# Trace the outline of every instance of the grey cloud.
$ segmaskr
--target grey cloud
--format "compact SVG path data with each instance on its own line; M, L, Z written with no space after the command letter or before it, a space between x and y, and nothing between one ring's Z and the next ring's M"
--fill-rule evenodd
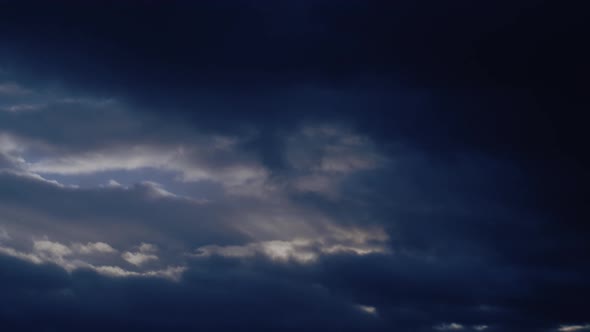
M239 234L230 230L227 225L231 220L231 211L224 207L223 203L203 203L170 196L162 196L160 191L154 191L152 186L139 184L129 188L110 187L86 189L67 187L32 177L7 173L0 173L2 203L0 207L9 223L4 227L18 227L34 234L37 230L53 236L70 234L70 238L76 241L87 241L96 242L107 238L117 242L135 239L137 243L146 239L141 236L153 236L161 240L176 241L177 237L198 242L213 237L222 242L230 238L241 238ZM11 222L11 215L18 216L19 223ZM162 226L161 220L171 220L168 224ZM75 234L84 234L82 238L76 238ZM123 225L116 226L123 220Z
M5 229L0 227L0 240L10 240L11 238L8 234L6 230Z
M5 95L27 95L31 93L31 91L23 87L16 83L12 82L4 82L0 84L0 94Z
M297 191L317 193L333 198L337 198L340 191L339 184L357 172L369 171L384 167L388 164L388 160L373 143L370 139L341 126L327 125L307 125L286 139L285 148L285 158L292 169L289 181L290 186Z

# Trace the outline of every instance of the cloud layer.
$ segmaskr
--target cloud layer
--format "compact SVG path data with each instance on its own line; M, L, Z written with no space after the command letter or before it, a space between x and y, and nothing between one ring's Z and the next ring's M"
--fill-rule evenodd
M585 84L587 51L580 46L588 22L580 9L536 1L474 3L470 1L358 2L316 1L286 2L117 2L91 3L22 1L0 3L0 322L6 331L394 331L514 331L549 332L590 330L586 300L590 297L590 253L587 200L589 184L586 122L580 112L589 108Z

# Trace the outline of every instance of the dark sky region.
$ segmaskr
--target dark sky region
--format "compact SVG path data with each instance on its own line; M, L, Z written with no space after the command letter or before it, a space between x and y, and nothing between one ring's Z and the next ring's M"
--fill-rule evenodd
M0 330L10 332L131 331L450 331L563 332L590 331L590 244L588 124L583 115L589 108L589 13L580 1L364 0L70 1L0 0Z

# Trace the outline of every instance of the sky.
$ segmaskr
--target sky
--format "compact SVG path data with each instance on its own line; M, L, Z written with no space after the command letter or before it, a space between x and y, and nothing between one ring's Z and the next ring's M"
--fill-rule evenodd
M399 332L452 331L590 332L590 231L587 201L590 182L587 129L589 54L585 46L590 19L579 3L564 1L379 1L375 0L225 1L8 1L0 0L0 329L7 331L394 331Z

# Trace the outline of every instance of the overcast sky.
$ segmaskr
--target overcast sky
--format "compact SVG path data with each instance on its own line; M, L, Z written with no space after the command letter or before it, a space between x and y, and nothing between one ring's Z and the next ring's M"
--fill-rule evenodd
M359 0L243 1L0 1L0 329L4 331L396 331L400 332L447 331L567 332L590 331L590 242L588 128L583 115L588 109L588 12L567 1L387 1Z

